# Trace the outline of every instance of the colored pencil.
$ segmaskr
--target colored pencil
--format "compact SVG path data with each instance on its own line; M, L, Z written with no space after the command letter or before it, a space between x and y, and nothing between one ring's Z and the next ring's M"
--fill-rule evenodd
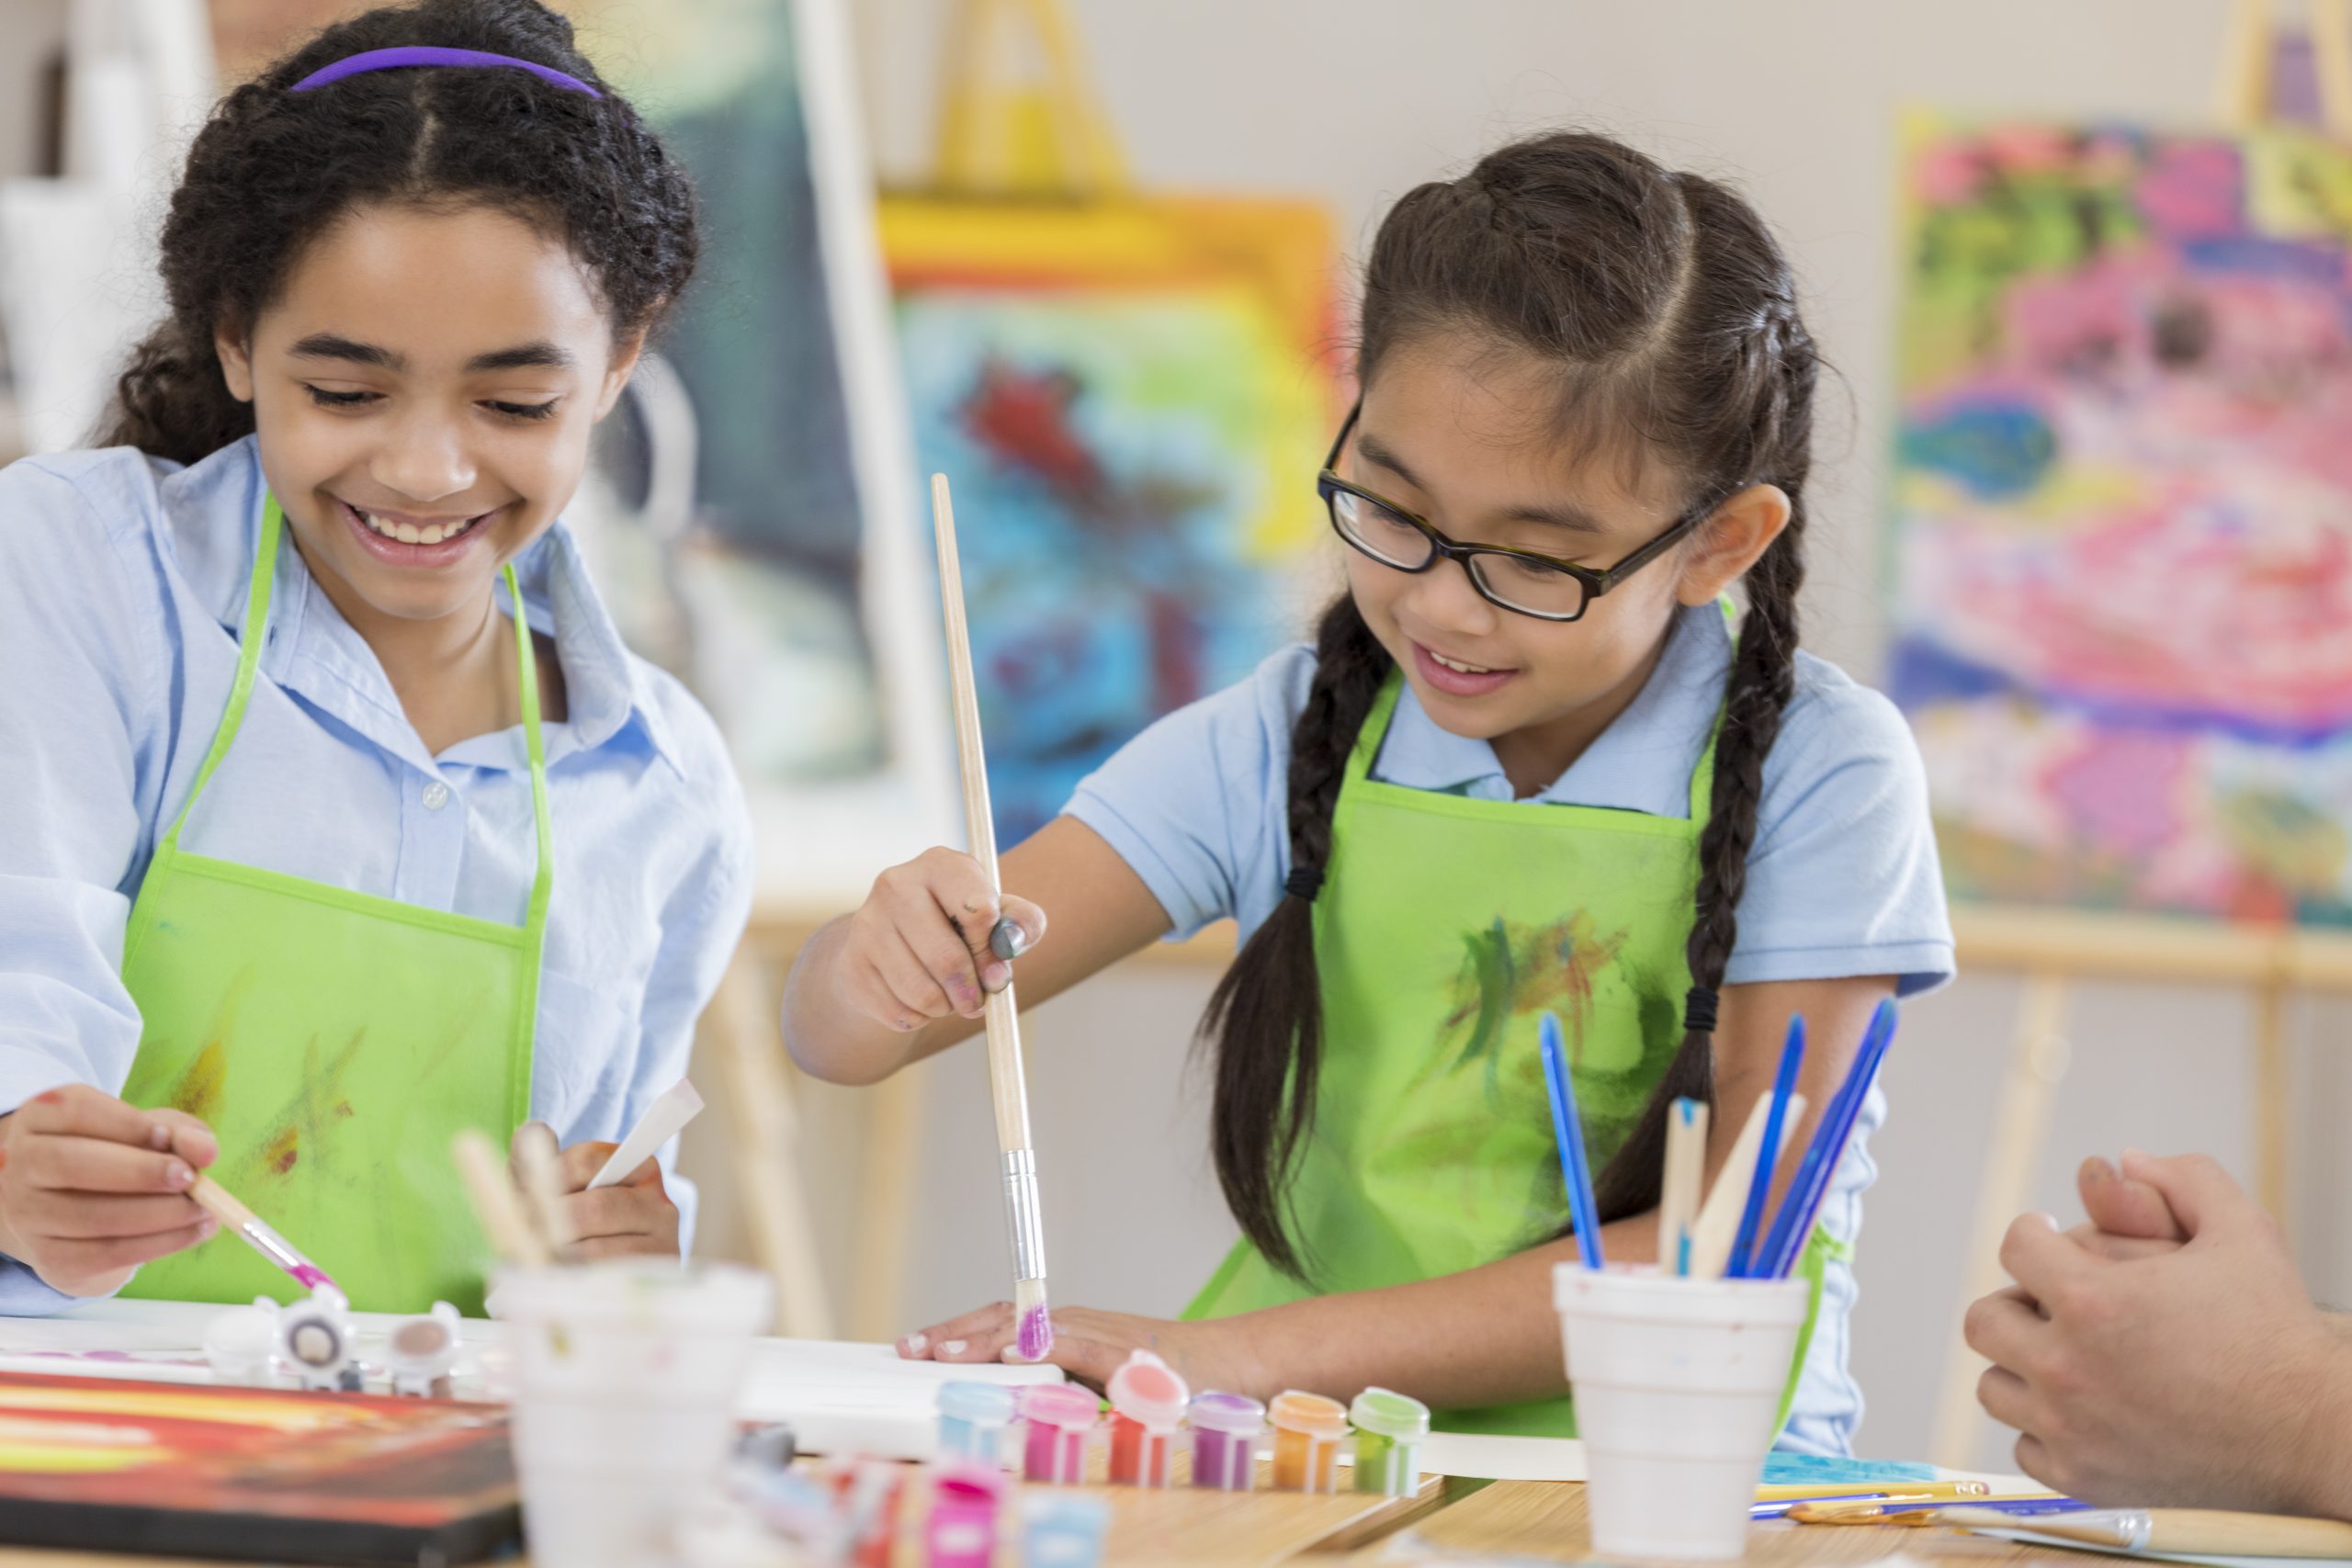
M1907 1499L1984 1499L1991 1495L1990 1483L1982 1480L1963 1479L1950 1481L1899 1482L1845 1485L1812 1483L1766 1483L1756 1486L1754 1495L1758 1504L1884 1500L1898 1497Z
M1011 982L985 997L985 1038L1015 1283L1016 1353L1024 1360L1041 1361L1052 1346L1053 1331L1047 1303L1043 1224L1013 987ZM991 893L1002 895L951 497L945 474L933 474L932 487L935 542L967 840ZM991 930L990 950L1001 952Z
M1770 1113L1770 1099L1758 1096L1714 1186L1704 1201L1692 1232L1690 1275L1701 1278L1717 1278L1723 1276L1754 1170L1760 1158L1769 1169L1776 1165L1780 1151L1776 1146L1768 1157L1763 1151L1762 1134ZM1783 1129L1800 1123L1807 1105L1806 1096L1797 1092L1789 1096Z
M1604 1267L1595 1198L1557 1015L1546 1010L1540 1020L1540 1036L1552 1114L1580 1257L1586 1269L1598 1270Z
M1725 1271L1726 1277L1747 1277L1772 1184L1778 1151L1787 1134L1786 1110L1804 1055L1805 1027L1803 1014L1791 1015L1759 1151L1759 1160L1752 1177ZM1774 1152L1764 1156L1764 1148Z
M1704 1153L1710 1121L1710 1109L1703 1101L1678 1097L1669 1109L1660 1211L1658 1263L1664 1272L1685 1276L1690 1272L1690 1235L1703 1180Z
M1882 1000L1845 1081L1819 1124L1787 1192L1761 1252L1751 1261L1753 1278L1786 1278L1801 1256L1860 1110L1895 1031L1896 1012L1893 1000Z

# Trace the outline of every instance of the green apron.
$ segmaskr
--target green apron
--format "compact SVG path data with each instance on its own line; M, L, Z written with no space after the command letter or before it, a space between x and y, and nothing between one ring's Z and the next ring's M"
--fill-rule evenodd
M1187 1317L1225 1316L1322 1293L1381 1288L1480 1267L1559 1235L1569 1218L1539 1052L1539 1014L1557 1012L1567 1042L1587 1147L1597 1172L1626 1140L1679 1047L1690 974L1685 956L1713 765L1712 740L1692 776L1687 819L1598 807L1476 799L1377 782L1369 776L1402 687L1393 673L1361 729L1334 812L1331 865L1314 913L1325 1039L1312 1127L1289 1190L1293 1234L1303 1241L1311 1285L1283 1276L1244 1239L1186 1311ZM1438 1413L1440 1429L1564 1436L1576 1430L1570 1399ZM1826 1235L1816 1233L1804 1261L1815 1289L1797 1362L1817 1315Z
M184 851L180 840L192 811L234 740L252 694L267 624L283 514L274 496L266 501L240 639L239 664L225 712L185 806L159 843L130 918L122 976L144 1025L123 1097L136 1106L175 1106L206 1121L220 1137L215 1179L315 1260L362 1310L417 1312L442 1299L479 1314L489 1255L449 1153L458 1130L477 1127L503 1148L528 1108L539 966L551 886L551 840L535 656L511 566L523 716L537 831L537 872L520 928L410 905ZM296 1298L301 1288L226 1230L203 1245L142 1267L125 1295L216 1302Z

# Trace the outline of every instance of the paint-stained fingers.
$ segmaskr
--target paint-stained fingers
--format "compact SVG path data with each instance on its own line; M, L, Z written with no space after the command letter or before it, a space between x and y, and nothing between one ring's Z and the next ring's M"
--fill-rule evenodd
M197 1223L170 1231L142 1236L86 1239L61 1238L46 1242L33 1266L42 1278L61 1289L72 1291L74 1287L60 1282L68 1280L88 1281L170 1255L209 1239L217 1231L217 1222L208 1213Z
M70 1084L35 1094L15 1112L24 1120L24 1130L43 1134L74 1136L156 1150L170 1147L172 1129L153 1112L140 1110L86 1085Z
M11 1159L18 1176L36 1188L85 1193L185 1193L195 1180L195 1168L176 1156L83 1135L56 1135L24 1140Z
M199 1170L209 1168L219 1157L218 1137L206 1122L190 1113L175 1109L159 1107L144 1112L168 1128L170 1140L167 1152L174 1154Z
M976 1017L985 1002L959 939L941 912L934 908L910 922L920 928L910 931L907 923L895 926L873 943L873 962L890 992L903 1008L920 1019L942 1018L954 1014Z
M1015 895L1008 894L1001 898L998 919L988 933L988 953L980 956L980 973L983 985L991 993L1002 988L1012 981L1013 969L1003 952L998 950L995 939L996 927L1009 921L1013 928L1012 957L1018 958L1034 950L1044 938L1047 924L1046 913L1039 905Z
M148 1236L180 1230L197 1223L206 1213L186 1197L107 1195L35 1190L22 1199L17 1222L19 1229L33 1236L84 1240Z

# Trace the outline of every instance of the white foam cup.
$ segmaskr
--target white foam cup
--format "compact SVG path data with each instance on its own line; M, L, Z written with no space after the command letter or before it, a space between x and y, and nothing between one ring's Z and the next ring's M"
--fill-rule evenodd
M499 1279L498 1307L514 1365L514 1443L529 1553L537 1568L641 1568L674 1561L674 1533L683 1513L721 1466L731 1441L734 1400L746 1373L755 1335L772 1320L770 1280L753 1270L722 1264L684 1269L662 1259L636 1258L572 1267L507 1270Z
M1595 1271L1565 1263L1555 1269L1555 1298L1587 1464L1593 1550L1600 1555L1704 1561L1737 1559L1747 1549L1750 1510L1809 1303L1808 1280L1688 1279L1641 1269Z

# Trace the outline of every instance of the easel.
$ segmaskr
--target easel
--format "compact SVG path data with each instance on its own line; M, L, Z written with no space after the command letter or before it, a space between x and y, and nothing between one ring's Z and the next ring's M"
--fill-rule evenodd
M2044 1143L2052 1099L2069 1065L2065 1021L2072 984L2087 979L2215 986L2245 991L2250 1003L2257 1196L2284 1223L2291 1208L2289 1024L2290 1004L2297 994L2352 993L2352 934L2314 932L2290 927L2218 927L2192 921L1981 908L1952 912L1962 973L2014 972L2026 981L2019 1017L1996 1101L1993 1139L1980 1181L1962 1297L1962 1307L2005 1283L1996 1257L2004 1232L2024 1205ZM2267 0L2236 0L2215 94L2215 112L2224 127L2243 132L2270 118L2278 33ZM2309 0L2309 23L2322 123L2331 137L2352 143L2352 0ZM1979 1422L1974 1389L1984 1362L1962 1343L1955 1323L1930 1451L1939 1464L1967 1468Z
M1115 197L1126 189L1125 167L1106 118L1088 85L1069 18L1059 0L956 0L946 28L930 192L958 197L1085 202ZM796 1153L794 1079L777 1029L783 976L825 916L772 907L756 912L705 1023L729 1087L734 1175L746 1195L752 1251L779 1284L779 1333L831 1338L836 1320ZM888 1339L906 1330L902 1311L915 1217L917 1166L922 1141L924 1076L917 1069L895 1075L863 1094L865 1122L854 1194L828 1194L829 1202L847 1199L857 1218L843 1329L854 1338ZM1042 78L1024 77L1012 58L1025 34L1042 68Z

